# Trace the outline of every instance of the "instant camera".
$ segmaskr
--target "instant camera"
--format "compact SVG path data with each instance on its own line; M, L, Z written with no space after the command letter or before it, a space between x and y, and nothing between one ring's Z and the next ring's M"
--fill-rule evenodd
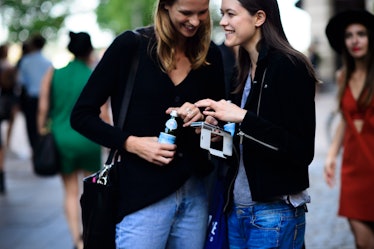
M191 127L201 127L200 142L200 147L209 151L213 155L220 157L225 158L232 155L232 146L233 138L230 133L231 132L226 131L220 127L203 122L192 122ZM211 142L211 138L214 136L220 136L223 138L216 142Z

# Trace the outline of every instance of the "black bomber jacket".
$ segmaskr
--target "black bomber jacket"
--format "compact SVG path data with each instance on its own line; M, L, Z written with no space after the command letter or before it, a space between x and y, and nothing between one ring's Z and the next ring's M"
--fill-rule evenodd
M260 52L254 79L252 81L251 90L244 108L248 111L243 121L239 126L235 138L235 152L230 161L231 166L229 170L226 184L228 197L226 209L232 200L232 192L239 165L239 143L243 145L243 159L252 196L254 201L268 201L283 195L295 194L309 187L308 168L314 157L315 125L315 80L308 72L305 64L298 59L291 60L283 54L264 46ZM233 97L235 103L240 106L241 93Z

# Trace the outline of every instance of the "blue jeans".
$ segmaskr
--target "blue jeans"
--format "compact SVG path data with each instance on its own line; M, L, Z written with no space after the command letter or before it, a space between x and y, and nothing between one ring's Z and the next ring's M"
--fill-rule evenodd
M260 203L250 206L234 206L228 218L228 229L230 249L252 249L256 248L267 249L273 248L284 249L301 249L304 241L305 227L305 206L295 208L292 206L282 201L276 201L278 202L264 203Z
M158 202L126 216L116 227L116 245L117 249L163 249L167 248L174 249L202 249L206 235L208 219L208 204L205 186L203 180L192 176L179 190Z

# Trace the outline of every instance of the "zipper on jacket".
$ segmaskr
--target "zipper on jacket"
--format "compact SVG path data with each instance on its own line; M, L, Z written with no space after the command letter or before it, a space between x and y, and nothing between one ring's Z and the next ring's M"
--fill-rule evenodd
M243 141L243 137L244 137L248 138L265 146L271 149L278 151L279 149L276 147L261 141L255 138L244 133L243 131L239 130L239 133L236 135L240 136L240 143L241 145ZM260 104L261 104L262 94L264 83L265 75L266 77L267 68L265 68L262 78L260 91L258 103L257 108L257 116L259 116Z
M264 73L262 79L260 91L258 103L257 110L257 116L259 116L260 105L261 101L263 88L265 76L267 71L267 68L265 68Z
M238 131L240 132L236 134L239 136L240 136L240 144L244 143L243 142L243 138L244 136L257 142L269 148L277 151L279 150L278 148L273 146L254 138L253 137L246 134L240 130ZM234 183L239 170L239 167L237 167L235 174L235 177L230 182L227 193L227 201L224 206L223 210L226 211L228 207L230 196L230 194L233 190L233 185ZM267 68L265 68L264 73L262 77L262 79L259 97L257 108L257 116L259 116L260 105L261 101L263 87L264 85L264 81L267 70ZM240 164L240 155L238 155L238 153L235 147L234 148L234 152L239 160L237 161L238 165Z
M274 146L259 140L247 134L240 130L239 129L239 133L236 135L240 136L240 142L242 145L243 137L245 137L254 141L264 146L274 150L277 151L280 149Z

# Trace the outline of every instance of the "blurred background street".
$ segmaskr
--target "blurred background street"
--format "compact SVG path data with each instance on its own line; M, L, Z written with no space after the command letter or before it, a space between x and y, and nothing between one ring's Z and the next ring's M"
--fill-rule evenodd
M11 149L8 153L5 166L7 171L7 194L0 197L0 249L67 249L73 247L65 219L62 205L63 195L60 177L41 178L33 174L30 162L28 158L29 153L24 128L23 116L19 114L17 118L11 144ZM315 159L310 166L310 180L311 186L309 190L313 201L308 205L306 237L306 249L354 249L353 238L349 230L346 220L337 216L338 195L339 191L338 186L332 189L328 188L323 179L322 170L328 143L325 127L328 116L335 106L335 93L333 87L316 94L317 122L316 147Z

